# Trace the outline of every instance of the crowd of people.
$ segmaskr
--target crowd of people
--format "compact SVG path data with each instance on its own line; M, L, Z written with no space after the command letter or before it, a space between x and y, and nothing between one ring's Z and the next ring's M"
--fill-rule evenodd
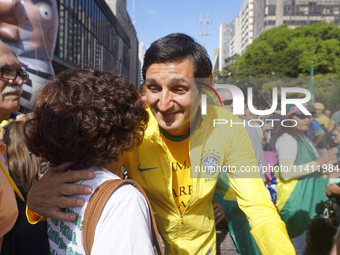
M113 193L105 204L96 224L91 254L216 254L220 252L216 243L216 225L224 221L239 254L329 254L336 239L336 226L322 215L328 198L338 194L336 169L340 154L340 110L329 116L322 103L305 106L314 116L304 115L296 105L287 105L286 119L297 124L290 127L249 124L249 120L261 118L252 114L246 106L244 116L233 115L233 99L231 93L224 91L223 106L208 106L206 115L200 115L201 89L191 81L196 78L212 80L212 65L206 50L187 35L178 33L168 35L154 42L146 52L142 70L144 83L143 92L138 94L135 86L127 82L115 73L92 69L72 69L64 71L43 86L37 95L29 113L5 126L2 133L1 151L0 222L1 254L85 254L83 220L90 199L108 180L133 179L144 189L147 199L134 185L124 184ZM28 77L11 49L0 41L0 87L2 95L0 102L0 116L3 121L13 112L19 110L20 88ZM331 232L326 248L316 241L313 223L317 220L322 220L327 231ZM231 126L226 125L216 128L211 124L214 119L244 120L248 124ZM195 171L198 167L227 167L227 172L209 171ZM262 167L269 164L277 165L276 170L269 173L261 171ZM239 171L244 166L257 167L260 171L246 173ZM151 226L154 219L157 225L156 238ZM161 240L162 250L156 249L158 236ZM30 247L41 247L39 253ZM264 121L274 116L263 116ZM287 172L281 169L296 169Z
M327 201L326 190L328 184L338 180L340 173L338 164L339 156L339 144L337 138L337 130L340 125L340 119L337 117L340 111L331 112L324 109L324 104L317 102L312 105L303 105L311 114L306 116L296 105L287 105L286 116L281 115L279 111L275 111L272 115L260 116L253 114L245 103L244 108L244 114L239 116L251 139L259 169L270 196L287 228L288 234L297 254L329 254L335 233L334 226L327 227L326 222L324 231L320 231L318 243L324 243L319 246L311 243L312 238L316 243L315 231L314 222L320 225L324 223L322 215ZM226 196L223 200L224 190L226 186L221 176L215 191L216 200L224 207L229 229L237 247L239 247L245 235L237 231L240 224L234 224L237 217L229 218L232 214L242 215L237 206L231 206L232 200L237 200ZM233 113L234 108L232 92L225 87L216 89L224 107ZM249 249L243 254L257 254L256 246L249 240L247 245L242 245L243 249ZM323 114L328 112L329 118ZM277 124L284 121L285 125ZM325 232L332 233L327 236ZM246 225L243 229L249 229Z

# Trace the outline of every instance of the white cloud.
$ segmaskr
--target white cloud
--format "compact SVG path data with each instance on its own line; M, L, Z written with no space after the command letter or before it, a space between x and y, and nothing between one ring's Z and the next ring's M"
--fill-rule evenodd
M156 10L154 9L148 9L147 12L153 14L157 13L156 12Z

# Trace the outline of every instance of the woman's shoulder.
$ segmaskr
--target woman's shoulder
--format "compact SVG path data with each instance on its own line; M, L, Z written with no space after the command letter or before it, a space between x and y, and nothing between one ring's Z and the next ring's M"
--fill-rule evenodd
M104 168L95 167L91 167L85 170L93 171L95 175L95 178L93 179L87 180L83 180L76 183L81 184L91 186L92 190L95 190L99 185L108 180L118 179L122 179L120 177L107 170Z
M278 139L278 141L288 141L295 140L295 139L292 135L287 133L283 133Z
M122 179L118 176L109 171L104 168L101 168L93 167L88 170L95 172L95 178L91 180L87 180L82 183L82 184L91 186L94 191L99 185L100 185L104 182L110 180L120 180ZM127 183L118 187L115 191L112 196L114 196L117 200L117 198L124 197L124 199L129 199L135 198L144 200L144 196L132 185Z
M130 184L127 183L122 185L115 191L114 195L116 199L121 199L128 200L131 202L136 202L140 203L141 201L146 204L147 203L145 198L143 194L134 186Z
M102 213L103 219L105 222L105 218L113 215L112 211L116 215L129 215L133 217L137 215L149 215L149 207L145 197L137 188L130 184L127 183L120 186L116 189L114 193L112 193L106 204Z
M296 145L296 140L292 135L287 133L283 133L277 140L276 143L276 147L278 147L282 145L287 145L292 146Z

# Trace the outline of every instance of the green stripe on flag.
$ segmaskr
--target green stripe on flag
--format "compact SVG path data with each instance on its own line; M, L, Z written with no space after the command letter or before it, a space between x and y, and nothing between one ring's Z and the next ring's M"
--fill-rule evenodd
M308 90L310 91L311 95L311 100L309 100L307 104L310 106L313 106L314 104L315 99L314 82L314 63L312 60L311 66L311 70L309 79Z

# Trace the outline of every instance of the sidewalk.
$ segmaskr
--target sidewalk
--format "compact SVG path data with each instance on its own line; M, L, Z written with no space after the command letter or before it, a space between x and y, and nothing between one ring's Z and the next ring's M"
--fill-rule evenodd
M227 223L226 221L223 221L217 225L216 228L217 249L217 255L239 255L239 254L236 248L228 230Z

